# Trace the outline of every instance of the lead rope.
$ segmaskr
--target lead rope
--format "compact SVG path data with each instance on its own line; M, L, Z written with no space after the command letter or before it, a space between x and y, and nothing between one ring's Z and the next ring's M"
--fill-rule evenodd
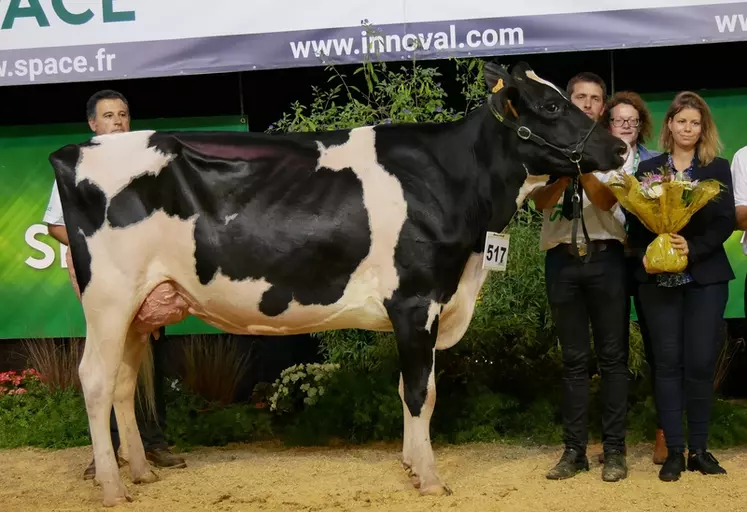
M581 259L583 263L588 263L591 258L591 241L587 230L583 213L583 209L581 204L582 200L579 190L579 186L581 171L579 161L575 161L579 171L579 175L573 177L574 193L572 197L573 210L572 231L572 237L571 241L573 254L576 258ZM582 257L579 251L577 238L578 228L578 222L580 218L586 247L586 254Z

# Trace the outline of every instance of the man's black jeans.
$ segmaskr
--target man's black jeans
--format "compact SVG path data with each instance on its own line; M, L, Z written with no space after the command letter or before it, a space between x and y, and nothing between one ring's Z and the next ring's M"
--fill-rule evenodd
M604 408L602 420L604 450L625 450L625 421L627 409L629 375L627 366L628 342L627 336L629 319L626 315L629 300L623 246L619 242L608 241L606 250L594 251L589 262L585 263L573 257L566 246L560 246L547 251L545 266L547 294L562 351L563 363L563 396L564 442L567 448L575 448L585 453L588 440L589 370L591 356L590 321L600 370Z
M145 451L168 448L168 444L165 439L163 429L166 423L166 417L164 399L164 381L163 366L165 359L166 342L165 333L165 328L161 327L158 341L151 336L149 340L153 354L154 376L154 390L157 418L157 423L150 413L144 410L144 406L139 406L137 398L135 400L135 408L136 420ZM116 453L121 443L113 407L110 416L110 426L113 448Z

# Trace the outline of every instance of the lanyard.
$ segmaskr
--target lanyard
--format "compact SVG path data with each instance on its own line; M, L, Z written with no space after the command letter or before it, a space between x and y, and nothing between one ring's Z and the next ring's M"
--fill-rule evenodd
M634 153L633 171L634 176L637 173L638 167L640 160L640 152L636 150L635 155ZM625 221L625 228L626 232L628 231L629 223Z

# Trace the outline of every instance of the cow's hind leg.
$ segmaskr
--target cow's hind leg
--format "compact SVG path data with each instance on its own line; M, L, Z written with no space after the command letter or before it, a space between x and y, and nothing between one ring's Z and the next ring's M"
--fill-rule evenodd
M117 308L102 308L93 315L87 315L87 332L84 352L78 369L89 420L89 427L96 466L95 482L103 486L103 506L112 506L133 501L121 479L116 461L110 434L110 416L119 367L122 360L128 325Z
M395 297L387 306L397 339L402 371L400 381L400 395L403 401L404 423L403 452L403 463L421 494L438 495L451 494L450 490L442 481L437 473L430 437L430 422L435 405L436 395L434 354L438 328L439 308L421 297L407 298L403 299Z
M146 459L143 445L135 415L135 403L134 399L138 372L145 352L148 348L148 335L138 333L131 329L126 339L122 363L119 368L117 383L114 396L114 406L122 445L127 447L128 459L133 483L151 483L157 481L158 477L151 469ZM141 400L140 406L147 409L145 400ZM145 413L150 414L146 409Z

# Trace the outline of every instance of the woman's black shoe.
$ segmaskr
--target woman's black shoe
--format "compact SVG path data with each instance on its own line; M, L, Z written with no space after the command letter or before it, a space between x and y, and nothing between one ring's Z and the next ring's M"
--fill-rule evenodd
M684 452L669 449L667 457L659 473L660 480L665 481L675 481L679 480L681 473L686 469Z
M706 450L700 449L701 450L690 451L688 455L687 468L690 471L699 471L703 474L727 474L726 470L722 468L716 458Z

